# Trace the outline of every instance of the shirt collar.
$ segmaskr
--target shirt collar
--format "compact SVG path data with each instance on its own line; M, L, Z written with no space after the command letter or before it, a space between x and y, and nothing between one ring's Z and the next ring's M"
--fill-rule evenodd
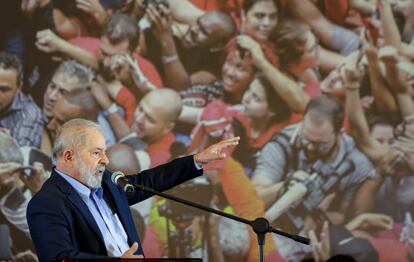
M10 106L9 111L13 111L20 110L24 108L25 101L25 98L22 92L20 90L16 95L12 102Z
M96 189L91 189L72 177L63 173L55 168L56 173L58 174L66 180L75 190L80 196L85 203L87 203L92 195L93 194L94 194L100 199L104 198L103 197L103 189L104 188L100 187Z

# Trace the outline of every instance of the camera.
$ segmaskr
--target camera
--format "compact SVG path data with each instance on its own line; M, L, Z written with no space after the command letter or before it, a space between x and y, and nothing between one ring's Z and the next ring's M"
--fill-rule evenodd
M23 176L30 177L34 175L36 171L34 167L29 165L25 165L27 166L21 166L19 169L19 170Z

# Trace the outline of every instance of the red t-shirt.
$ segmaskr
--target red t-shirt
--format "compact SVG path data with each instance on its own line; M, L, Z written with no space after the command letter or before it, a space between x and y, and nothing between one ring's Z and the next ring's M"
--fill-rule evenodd
M168 162L172 158L171 154L170 149L172 145L175 141L175 137L173 133L169 132L154 143L149 145L147 149L143 150L135 150L135 155L139 162L141 170L146 170Z
M133 123L135 111L138 103L132 93L124 86L117 95L115 99L117 103L125 109L126 113L126 120L129 125ZM162 87L162 82L161 78L159 74L153 65L147 60L143 58L136 53L133 54L138 63L143 73L148 79L151 82L158 87ZM99 53L100 45L100 39L91 37L82 37L69 40L70 43L85 50L98 57Z
M169 161L171 157L170 148L173 143L174 143L175 139L174 135L171 131L157 141L149 146L146 150L150 157L151 161L151 168L155 167L159 165L164 164Z

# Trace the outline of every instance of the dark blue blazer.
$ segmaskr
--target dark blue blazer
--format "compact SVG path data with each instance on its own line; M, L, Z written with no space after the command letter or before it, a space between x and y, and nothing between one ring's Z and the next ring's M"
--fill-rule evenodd
M108 257L103 238L93 217L86 205L75 190L67 181L54 171L42 188L30 201L27 210L27 218L31 235L38 257L40 261L49 261L68 258L99 258ZM141 172L135 176L130 176L131 183L143 185L159 191L167 190L179 184L203 174L201 170L196 170L192 155L174 160L169 163ZM105 171L102 182L105 199L117 214L127 234L129 245L140 241L134 225L129 206L151 197L151 194L141 192L136 189L135 193L127 196L120 187L111 182L111 173ZM137 254L143 254L141 243Z

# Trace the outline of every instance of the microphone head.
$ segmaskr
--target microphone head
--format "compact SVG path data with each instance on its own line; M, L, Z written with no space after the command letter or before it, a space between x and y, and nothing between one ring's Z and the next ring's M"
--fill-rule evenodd
M125 177L125 174L123 172L119 171L116 171L112 173L111 177L111 181L116 184L117 184L118 179L122 177Z
M129 184L129 183L124 173L120 171L114 171L111 176L111 180L114 184L119 185L121 186L126 193L131 193L135 191L135 189L133 185ZM120 179L123 178L120 182L119 184L118 181Z

